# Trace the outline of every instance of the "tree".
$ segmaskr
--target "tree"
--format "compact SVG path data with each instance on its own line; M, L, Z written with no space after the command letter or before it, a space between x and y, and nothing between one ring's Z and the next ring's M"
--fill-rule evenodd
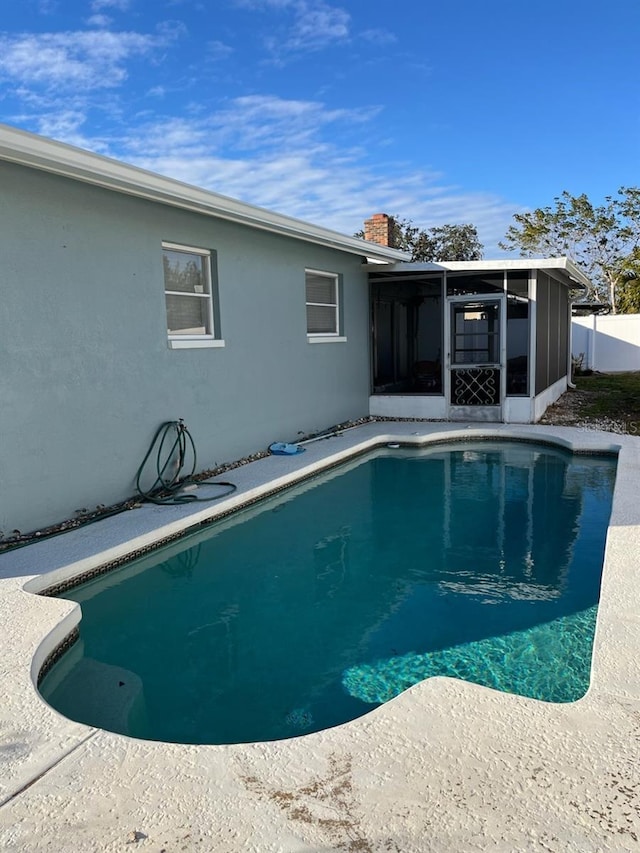
M565 191L554 199L555 205L537 209L530 213L514 215L517 224L510 226L500 247L507 250L519 249L524 256L567 256L583 268L594 283L594 292L587 295L610 301L613 311L628 311L632 295L637 290L640 277L640 188L622 186L615 197L607 196L603 205L594 206L585 193L576 197Z
M426 229L421 229L413 224L412 220L393 217L392 247L402 249L411 253L412 261L472 261L482 259L483 246L479 239L476 227L471 224L447 224ZM359 231L354 236L364 238L364 231Z
M636 248L623 267L622 272L622 279L618 287L617 305L619 313L640 313L640 248Z
M458 225L454 224L447 224L424 230L418 228L409 220L396 221L397 238L396 246L411 252L413 261L473 261L482 259L483 246L479 240L476 228L473 224Z

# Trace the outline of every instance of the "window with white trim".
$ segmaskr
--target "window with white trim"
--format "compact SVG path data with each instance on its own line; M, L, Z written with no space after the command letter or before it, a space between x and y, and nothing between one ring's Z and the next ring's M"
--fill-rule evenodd
M162 242L164 283L167 318L167 328L170 345L174 342L185 346L202 344L215 339L211 255L209 250Z
M313 270L305 270L306 298L307 333L310 338L318 336L327 337L339 335L339 283L337 274Z

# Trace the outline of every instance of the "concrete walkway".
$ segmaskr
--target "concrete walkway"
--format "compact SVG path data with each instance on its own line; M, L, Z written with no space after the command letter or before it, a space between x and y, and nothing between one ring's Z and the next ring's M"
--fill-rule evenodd
M452 424L373 423L312 444L299 457L269 457L232 471L239 490L228 500L202 509L147 506L0 557L0 848L4 851L260 851L334 851L556 851L640 851L640 438L558 427L507 426L467 427ZM580 450L621 449L595 641L591 687L583 700L559 706L501 693L448 678L429 678L363 718L333 729L285 741L227 746L186 746L136 740L68 721L45 704L33 684L46 657L78 622L79 610L72 602L32 594L137 549L264 492L274 480L281 485L367 445L396 440L422 442L427 437L478 437L496 433L500 436L552 440Z

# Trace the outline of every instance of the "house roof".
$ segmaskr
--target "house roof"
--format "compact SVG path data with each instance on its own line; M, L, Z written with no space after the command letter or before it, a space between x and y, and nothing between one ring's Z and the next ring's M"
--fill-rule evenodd
M572 312L574 316L606 315L611 313L611 305L605 302L595 301L589 302L585 301L574 302L572 306Z
M589 289L592 284L590 280L582 270L572 261L565 256L555 258L534 258L502 259L474 261L428 262L402 262L381 268L376 265L370 265L370 271L383 272L385 277L392 275L410 274L445 271L458 272L471 272L515 270L532 270L530 269L553 271L569 287L581 290Z
M591 281L577 265L567 257L557 257L553 258L529 258L494 260L486 260L470 262L447 262L440 265L451 271L520 270L532 269L541 270L549 270L561 273L561 277L567 279L566 283L575 288L582 289L591 287Z
M0 124L0 159L129 195L227 220L274 233L359 255L379 264L410 259L408 253L352 237L222 195L63 143Z

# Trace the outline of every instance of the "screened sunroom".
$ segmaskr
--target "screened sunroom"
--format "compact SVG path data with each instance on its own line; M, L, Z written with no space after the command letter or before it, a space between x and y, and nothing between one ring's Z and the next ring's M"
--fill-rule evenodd
M546 408L564 392L570 379L571 299L590 284L585 275L567 258L436 263L401 263L388 266L370 265L372 328L372 389L369 412L374 415L468 421L530 423L539 420Z

